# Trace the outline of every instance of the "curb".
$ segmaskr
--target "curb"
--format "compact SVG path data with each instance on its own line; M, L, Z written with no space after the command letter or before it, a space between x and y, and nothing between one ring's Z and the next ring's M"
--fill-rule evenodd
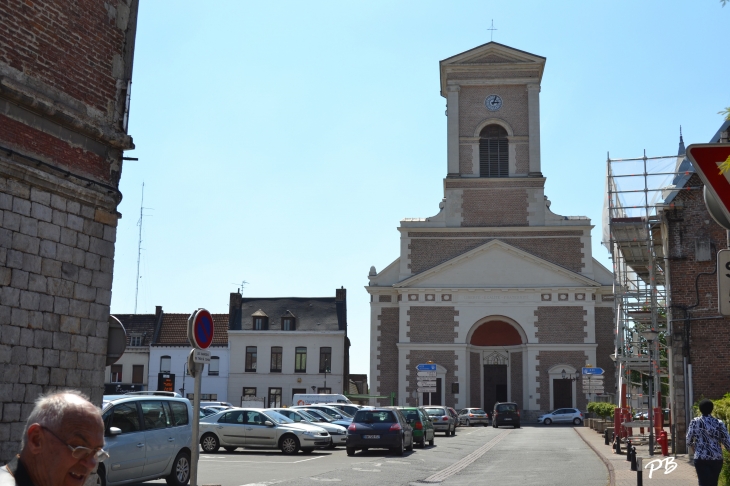
M589 442L574 428L574 431L593 451L602 461L606 467L609 473L609 486L615 486L615 473L613 465Z

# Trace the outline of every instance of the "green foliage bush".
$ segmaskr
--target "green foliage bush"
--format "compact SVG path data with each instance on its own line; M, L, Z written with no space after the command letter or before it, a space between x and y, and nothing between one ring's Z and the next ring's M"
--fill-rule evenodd
M587 405L587 411L595 414L604 419L609 417L613 418L615 406L611 403L601 402L589 402Z

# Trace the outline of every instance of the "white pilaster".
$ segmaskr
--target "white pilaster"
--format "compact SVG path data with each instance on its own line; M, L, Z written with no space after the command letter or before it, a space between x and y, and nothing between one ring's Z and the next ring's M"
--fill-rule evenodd
M539 97L540 88L539 84L527 84L528 97L529 137L529 169L530 175L541 176L540 149L540 130Z
M459 86L449 86L447 96L447 147L448 175L455 176L460 174L459 165L459 101L458 97L460 88Z

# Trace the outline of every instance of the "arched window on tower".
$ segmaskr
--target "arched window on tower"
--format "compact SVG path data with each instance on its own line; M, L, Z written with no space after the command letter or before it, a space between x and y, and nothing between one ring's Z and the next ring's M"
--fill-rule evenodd
M503 127L495 124L485 126L480 133L479 151L480 157L480 177L509 177L508 145L507 132Z

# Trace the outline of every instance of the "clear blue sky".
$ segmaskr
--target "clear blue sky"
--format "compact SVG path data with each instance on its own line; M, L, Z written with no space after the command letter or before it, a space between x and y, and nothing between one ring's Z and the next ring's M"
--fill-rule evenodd
M676 154L680 124L687 144L708 141L723 121L717 112L730 104L730 64L727 60L730 6L723 8L718 0L644 1L457 1L205 2L153 0L140 2L129 129L137 148L125 155L140 158L124 164L112 302L112 313L134 312L139 210L142 182L145 186L143 243L138 313L152 313L158 304L167 312L188 313L199 307L225 314L229 296L246 279L245 297L332 296L339 286L347 288L352 373L369 373L369 297L364 289L371 264L381 270L399 255L398 222L405 217L428 217L437 213L446 169L446 134L445 99L440 96L438 61L490 41L489 22L494 18L494 41L548 58L541 91L542 172L547 176L546 193L556 214L590 216L594 225L593 256L610 268L607 252L599 242L607 151L615 158Z

